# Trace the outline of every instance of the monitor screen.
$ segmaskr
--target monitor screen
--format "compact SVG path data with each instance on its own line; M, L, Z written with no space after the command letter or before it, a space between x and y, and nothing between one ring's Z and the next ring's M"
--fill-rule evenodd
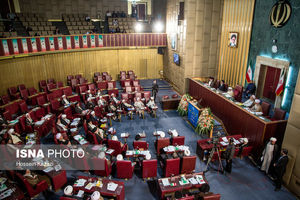
M174 53L173 56L173 60L176 65L180 65L180 61L179 56L177 53Z

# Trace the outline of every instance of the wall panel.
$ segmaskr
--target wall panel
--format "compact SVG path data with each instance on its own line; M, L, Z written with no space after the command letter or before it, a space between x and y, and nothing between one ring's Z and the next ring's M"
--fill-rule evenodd
M66 79L67 75L84 74L82 75L90 81L92 81L93 72L102 72L107 71L116 80L120 70L134 70L138 78L160 78L158 71L163 68L163 56L158 54L157 53L157 48L148 48L146 49L131 49L109 50L101 50L78 52L74 52L51 54L47 54L39 56L34 56L12 59L4 60L0 61L0 86L1 84L0 94L2 95L6 93L8 88L23 83L28 87L33 87L38 88L38 81L50 78L55 78L56 81L63 81L66 85ZM146 65L147 73L141 72L141 65ZM145 73L148 77L142 77Z
M245 80L245 75L247 67L248 53L249 49L254 8L255 0L224 0L224 7L222 27L220 51L220 56L218 70L218 79L224 79L229 85L234 86L237 84L243 84ZM228 46L229 40L229 32L238 32L238 44L237 48L232 48Z

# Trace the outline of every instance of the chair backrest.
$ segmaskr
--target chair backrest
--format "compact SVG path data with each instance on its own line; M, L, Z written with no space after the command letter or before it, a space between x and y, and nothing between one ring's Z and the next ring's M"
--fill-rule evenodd
M18 84L18 90L20 91L26 89L26 86L24 84L20 84L19 86Z
M12 120L12 115L8 109L7 112L6 110L3 114L3 116L6 120L10 120L8 121Z
M11 100L9 96L10 95L3 95L2 97L1 95L2 104L6 104L10 102Z
M109 140L108 141L108 146L110 149L114 149L114 150L113 154L116 155L120 154L122 150L121 149L121 143L119 141Z
M87 86L85 85L81 86L80 85L79 90L80 94L85 93L86 93L87 89Z
M270 109L271 105L268 103L264 101L261 103L261 104L263 115L264 116L268 116L269 114Z
M185 136L178 136L176 137L172 137L171 141L172 139L172 145L176 145L174 146L179 145L184 145L185 140Z
M275 108L273 118L272 116L272 120L284 120L285 119L286 111L283 110L279 108Z
M141 86L135 86L134 88L136 92L140 92L141 90Z
M47 79L47 83L50 84L48 83L53 83L54 85L55 82L53 78L49 78L51 79Z
M107 83L107 88L108 90L113 89L114 89L114 83L110 81L110 82Z
M235 100L241 102L242 98L243 87L240 85L236 85L235 89L234 90L234 96Z
M75 74L75 79L79 79L83 76L81 74L77 74L76 76Z
M166 162L164 172L165 177L175 176L179 174L180 168L180 158L176 158L174 159L167 159Z
M9 94L12 95L16 94L17 92L17 88L15 87L11 87L7 90L9 90Z
M94 158L92 158L92 163L95 175L106 177L109 176L109 175L111 171L111 166L109 167L106 159Z
M28 87L28 92L30 96L31 96L37 93L37 90L33 87L29 88Z
M111 75L106 75L106 81L112 81L112 79Z
M73 118L72 109L70 106L65 109L64 110L64 115L65 113L68 119L72 119Z
M100 72L95 72L94 75L94 77L96 77L100 76Z
M70 81L75 77L72 75L68 75L67 78L68 81Z
M108 75L108 72L102 72L103 77L104 76Z
M133 141L133 148L136 149L142 149L147 150L149 146L149 144L145 141Z
M54 83L51 83L47 84L47 87L48 91L49 91L56 88L56 85Z
M50 101L51 107L53 110L58 110L60 106L60 102L57 100L52 100Z
M64 82L58 81L57 83L57 87L60 88L64 86L63 83Z
M42 107L41 107L35 111L36 118L39 120L40 119L44 116L45 116L45 109Z
M88 87L88 89L92 91L95 90L96 90L96 88L95 84L91 83L93 84L89 84Z
M41 96L37 97L37 103L40 107L41 106L46 103L45 97L44 96Z
M132 91L132 87L125 87L126 94L127 93L131 93Z
M76 79L71 79L71 87L75 87L78 83L78 80Z
M63 94L67 96L72 96L72 88L70 87L65 88L63 90Z
M126 80L125 82L124 80L124 87L131 87L131 83L130 80Z
M28 112L28 107L26 103L27 102L23 102L19 104L21 112L24 113Z
M133 86L135 87L140 86L139 81L140 80L133 80Z
M148 178L157 177L157 161L156 159L154 160L143 160L142 165L142 177L144 178Z
M97 79L97 81L103 81L103 80L102 76L98 76Z
M123 160L121 161L116 161L117 177L118 178L132 178L133 173L133 169L131 161L127 160Z
M43 80L39 81L40 88L41 87L46 87L47 85L46 80Z
M28 91L25 89L20 91L20 96L21 94L22 99L27 100L28 98Z
M165 147L169 145L170 143L170 139L168 138L158 138L156 142L156 148L158 156L160 154L160 150Z
M182 158L181 167L180 173L183 174L187 173L191 173L195 170L196 160L196 156L185 156Z
M142 93L138 92L135 93L135 98L142 98Z

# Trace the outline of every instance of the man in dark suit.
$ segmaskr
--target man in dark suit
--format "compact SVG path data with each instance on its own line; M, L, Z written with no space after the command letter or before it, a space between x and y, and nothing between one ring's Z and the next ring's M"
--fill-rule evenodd
M222 80L220 85L218 89L224 92L226 92L225 83L225 82L226 81Z
M281 188L282 182L282 178L286 170L286 166L288 162L288 158L287 153L288 155L288 150L286 149L282 149L281 151L281 155L279 159L278 159L276 163L274 163L275 179L275 184L276 186L275 191L279 191Z

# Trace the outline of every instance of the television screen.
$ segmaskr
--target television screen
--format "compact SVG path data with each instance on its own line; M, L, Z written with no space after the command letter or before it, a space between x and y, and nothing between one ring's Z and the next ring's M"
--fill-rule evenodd
M177 53L174 53L173 56L173 60L176 65L180 65L180 61L179 56Z

